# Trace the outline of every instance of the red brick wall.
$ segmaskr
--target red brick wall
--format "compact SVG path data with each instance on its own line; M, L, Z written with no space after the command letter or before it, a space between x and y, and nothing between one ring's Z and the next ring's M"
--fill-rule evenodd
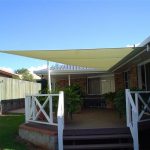
M81 88L83 93L87 93L87 79L85 78L80 78L76 79L72 79L71 81L71 84L78 84Z
M129 88L137 88L138 86L138 80L137 75L138 77L137 70L137 66L135 65L131 65L133 66L128 67L129 73ZM115 74L115 87L116 91L120 90L121 89L125 89L124 76L124 72L122 71L118 72L120 71L116 71Z
M137 66L136 65L132 65L130 71L130 88L134 88L138 87L138 80L137 76L138 76L137 70Z
M62 89L68 86L68 80L61 80L63 79L59 80L56 82L56 87L58 88L62 88Z
M70 83L73 84L77 84L81 87L82 91L82 92L86 93L87 89L87 79L85 78L79 78L75 79L71 79ZM58 88L62 88L62 89L68 86L68 80L58 80L56 84L56 85Z
M115 73L114 77L115 79L115 90L117 91L124 88L124 79L123 72L119 72L121 73Z

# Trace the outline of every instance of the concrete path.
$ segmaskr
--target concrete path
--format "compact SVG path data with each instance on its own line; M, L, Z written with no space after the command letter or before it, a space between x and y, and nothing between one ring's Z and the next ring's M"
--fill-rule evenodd
M25 109L23 108L19 108L21 109L17 109L9 111L8 113L13 113L17 114L18 112L18 114L23 113L24 114L25 113Z

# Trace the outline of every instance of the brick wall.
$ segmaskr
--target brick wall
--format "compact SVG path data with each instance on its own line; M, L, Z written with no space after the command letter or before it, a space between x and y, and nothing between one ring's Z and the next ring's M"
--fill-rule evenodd
M137 66L136 65L132 65L130 69L130 88L134 88L138 87L138 80L137 76L138 76L137 70Z
M64 80L58 80L56 83L56 87L59 88L63 89L64 88L68 86L68 80L62 79Z
M120 73L116 73L114 74L115 82L115 90L117 91L124 88L124 79L123 72L118 72Z
M127 66L129 67L123 70L129 70L129 88L134 88L138 87L138 80L137 75L138 77L137 70L137 66L134 64L130 66ZM121 72L117 71L115 73L115 87L116 91L120 90L121 89L125 89L124 76L124 71L119 71Z
M73 79L71 80L71 84L77 84L81 87L82 91L82 92L86 94L87 92L87 79L85 78L82 78L78 79Z
M70 83L73 84L77 84L81 87L82 91L82 92L86 93L87 89L87 79L85 78L79 78L75 79L71 79ZM60 88L64 88L68 86L68 80L58 80L56 84L56 87Z

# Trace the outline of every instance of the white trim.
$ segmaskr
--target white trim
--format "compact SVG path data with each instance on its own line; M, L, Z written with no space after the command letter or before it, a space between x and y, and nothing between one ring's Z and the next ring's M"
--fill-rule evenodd
M150 51L150 45L148 43L147 46L147 51Z
M145 66L146 68L146 64L150 63L150 59L147 60L142 62L137 65L138 69L138 87L141 88L142 88L142 78L141 71L141 67L144 66L145 78L145 84L146 82L145 87L146 91L147 89L147 79L146 74L146 70Z
M49 65L49 61L47 61L47 70L48 82L48 86L50 93L52 89L51 88L51 75Z
M139 66L144 65L150 62L150 59L147 60L142 62L137 65Z
M102 69L102 71L98 70L94 69L96 70L92 69L94 70L57 70L57 71L55 70L51 70L51 75L59 75L74 74L86 74L101 73L107 73L107 71L103 71ZM47 70L42 70L40 71L34 71L35 74L40 75L46 75L47 74Z

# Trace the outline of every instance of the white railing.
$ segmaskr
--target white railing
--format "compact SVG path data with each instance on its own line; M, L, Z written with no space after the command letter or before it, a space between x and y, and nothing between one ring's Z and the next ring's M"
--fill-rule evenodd
M58 144L59 150L63 150L63 138L64 120L64 94L62 91L58 94L41 94L29 96L26 96L25 101L25 117L26 123L31 122L45 124L58 126ZM58 118L54 119L53 105L55 99L54 98L54 97L58 97L58 102L57 117ZM42 104L41 102L41 97L43 100ZM56 121L54 123L54 120L58 120Z
M126 89L126 110L127 126L129 127L133 138L134 150L139 150L138 131L138 122L145 121L149 120L150 118L150 110L149 106L150 102L150 91L131 91L128 89ZM144 97L143 93L147 95ZM146 118L145 116L146 114Z
M59 100L58 105L57 117L58 121L58 146L59 150L63 150L63 136L64 122L64 93L62 92L60 92Z

